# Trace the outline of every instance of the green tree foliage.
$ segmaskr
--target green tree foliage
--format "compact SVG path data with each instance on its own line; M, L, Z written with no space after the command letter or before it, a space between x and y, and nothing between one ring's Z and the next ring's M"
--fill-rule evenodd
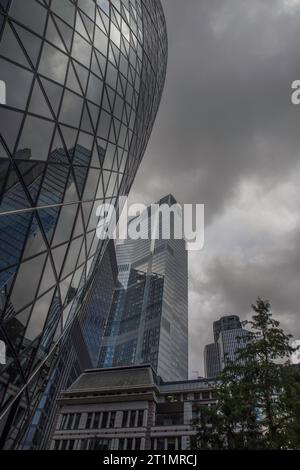
M217 405L211 408L201 409L199 421L195 425L197 429L197 434L193 442L193 447L203 449L300 449L300 374L298 369L290 365L287 360L295 350L290 345L292 337L284 333L279 324L272 316L270 303L259 298L255 305L251 305L254 312L251 321L243 322L250 334L245 337L240 338L241 346L234 361L227 360L225 368L218 379L216 389Z

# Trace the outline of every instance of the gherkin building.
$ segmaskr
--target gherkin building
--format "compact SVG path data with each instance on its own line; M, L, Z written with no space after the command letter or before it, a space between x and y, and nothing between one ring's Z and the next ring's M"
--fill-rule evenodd
M96 209L101 202L118 204L118 197L128 194L147 145L159 105L165 80L167 57L167 37L165 20L160 0L0 0L0 82L5 93L0 102L0 342L6 353L0 364L0 435L13 437L19 422L39 396L47 379L47 365L53 353L77 316L105 244L96 237L97 218Z

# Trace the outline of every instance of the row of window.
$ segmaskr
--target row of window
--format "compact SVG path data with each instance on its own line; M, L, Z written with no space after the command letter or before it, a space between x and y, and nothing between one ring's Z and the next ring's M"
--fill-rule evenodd
M112 446L112 439L99 438L94 438L80 439L74 440L75 439L54 440L54 450L110 450ZM120 438L118 444L118 450L141 450L141 438Z
M104 411L104 412L94 412L87 413L86 419L84 423L81 422L82 413L70 413L62 415L62 419L60 425L60 430L73 430L81 428L90 429L101 429L114 428L116 419L116 412L113 411L109 412ZM122 417L121 426L122 428L129 427L129 428L136 427L142 427L144 418L144 410L127 410L122 413Z
M196 392L192 394L191 393L187 394L188 393L180 394L174 394L165 396L165 401L170 402L174 402L198 400L209 400L214 398L214 392L208 391L203 391L201 392Z

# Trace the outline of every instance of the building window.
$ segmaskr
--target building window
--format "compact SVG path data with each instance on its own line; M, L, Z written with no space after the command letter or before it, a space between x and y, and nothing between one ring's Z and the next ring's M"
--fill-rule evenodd
M74 429L79 429L80 419L81 419L81 415L82 414L78 413L77 412L75 420Z
M108 412L103 412L102 419L101 427L103 428L107 428L108 420Z
M55 440L54 443L54 450L59 450L60 442L59 440Z
M136 411L135 413L135 411L131 411L130 414L130 420L129 427L131 427L131 428L135 426Z
M167 441L167 450L169 451L176 450L176 443L177 439L175 438L168 438Z
M75 414L74 413L70 413L68 419L66 429L71 430L72 428L75 416Z
M198 392L199 393L194 393L194 400L200 400L200 393Z
M114 428L115 426L115 424L116 412L112 412L111 411L110 416L109 428Z
M138 413L138 420L137 425L138 427L142 427L143 425L144 412L143 410L139 410Z
M158 438L157 441L157 450L165 450L165 442L164 438Z
M109 450L110 444L110 440L106 439L102 439L96 438L94 441L94 445L93 450Z
M133 440L132 438L128 438L127 441L127 450L132 450L133 446Z
M123 438L121 438L119 439L118 450L124 450L125 448L125 439Z
M100 428L99 427L100 419L100 412L96 412L94 418L93 428L96 429Z
M169 395L167 396L166 397L166 401L169 402L176 402L180 401L180 395Z
M206 391L205 391L203 392L202 393L202 399L205 400L210 399L210 392Z
M141 438L136 438L135 441L135 450L140 450L141 446Z
M91 427L93 415L93 413L88 413L87 418L86 425L86 429L90 429Z
M123 428L127 427L128 415L128 411L124 411L123 413L122 424L122 428Z
M66 450L67 448L68 441L66 440L64 440L62 441L61 450Z
M65 428L68 416L68 414L63 414L62 417L60 428L62 430L66 429Z

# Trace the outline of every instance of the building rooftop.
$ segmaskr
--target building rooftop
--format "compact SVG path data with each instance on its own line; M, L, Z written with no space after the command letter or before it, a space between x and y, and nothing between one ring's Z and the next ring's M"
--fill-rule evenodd
M198 389L199 388L209 388L213 386L214 381L202 378L194 380L167 382L163 382L161 378L156 375L151 365L136 365L134 366L116 367L105 369L98 369L86 370L71 386L67 391L63 392L63 395L86 392L96 391L100 392L110 390L134 388L152 388L157 387L162 392Z

